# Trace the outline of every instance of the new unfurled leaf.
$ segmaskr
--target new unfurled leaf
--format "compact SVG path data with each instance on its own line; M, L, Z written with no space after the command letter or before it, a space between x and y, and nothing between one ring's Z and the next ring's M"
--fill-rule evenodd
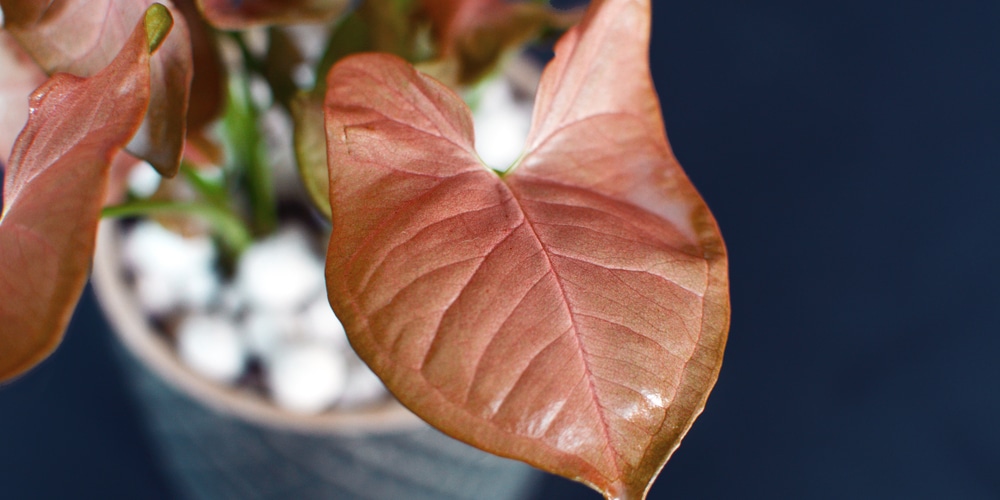
M350 4L350 0L197 0L199 8L207 20L218 28L228 30L238 30L253 26L296 23L297 22L324 22L331 21L343 12Z
M583 21L557 44L555 60L544 71L526 151L512 171L502 176L484 167L474 151L471 113L454 93L391 55L363 55L345 59L329 73L326 112L333 230L328 251L327 280L331 305L347 327L352 345L404 404L442 431L476 446L585 483L616 499L640 499L700 412L717 377L729 324L728 275L724 244L712 215L674 158L668 145L648 67L650 0L594 1Z
M96 74L111 62L130 35L132 29L155 0L54 0L42 2L31 0L0 0L4 13L4 26L48 73L64 72L85 77ZM192 70L192 56L188 30L180 14L165 0L161 0L171 11L175 26L166 39L150 41L163 44L153 58L151 66L152 95L146 120L128 147L129 152L148 161L167 177L176 173L183 150Z
M46 80L46 76L8 33L0 29L0 99L0 166L8 160L14 140L27 121L28 115L28 98L32 91Z
M0 220L0 382L22 374L46 357L58 344L85 283L93 253L99 216L105 194L112 158L126 145L141 124L150 99L150 51L171 28L171 15L165 7L155 4L144 14L112 63L94 76L83 78L63 73L56 74L31 96L31 117L15 144L5 178L3 211Z
M420 0L431 22L442 59L454 61L458 72L456 83L465 84L474 82L486 74L496 65L507 50L515 48L537 36L547 28L566 29L579 19L579 11L560 12L542 3L531 1L483 0Z

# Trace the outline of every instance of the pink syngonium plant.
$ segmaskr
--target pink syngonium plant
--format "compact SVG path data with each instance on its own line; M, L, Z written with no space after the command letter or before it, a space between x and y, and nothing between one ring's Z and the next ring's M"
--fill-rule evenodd
M490 452L523 461L592 486L610 499L641 499L704 405L718 374L729 323L728 276L724 244L714 219L670 151L648 65L650 0L597 0L556 46L556 57L545 69L536 100L532 129L520 161L505 173L494 172L477 159L470 111L454 92L395 56L380 53L349 56L328 74L325 107L330 205L334 221L327 259L327 281L331 306L346 325L352 345L402 403L443 432ZM189 33L172 8L144 1L105 1L107 17L92 20L115 40L96 41L85 56L119 45L117 55L101 63L80 63L84 77L56 74L32 94L30 118L14 144L7 166L0 234L0 380L14 378L41 360L57 345L85 281L112 161L126 147L149 160L180 157L191 70ZM242 2L255 9L242 18L235 4L205 0L198 5L211 21L213 13L242 26L316 16L315 8L343 8L343 2L289 2ZM427 0L428 8L453 21L438 37L461 37L461 26L479 27L483 21L462 17L506 11L498 0L455 2ZM32 22L43 27L84 4L69 0L19 20L22 31L8 30L39 62L59 48L32 46ZM16 63L0 80L0 103L44 78L12 47L0 56ZM8 24L27 2L0 0ZM148 125L151 118L172 120L170 130ZM176 166L170 161L157 165L169 175ZM0 49L11 44L0 31Z

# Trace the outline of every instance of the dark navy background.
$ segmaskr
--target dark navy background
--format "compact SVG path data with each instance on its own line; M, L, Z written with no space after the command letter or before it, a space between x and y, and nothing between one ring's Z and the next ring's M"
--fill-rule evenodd
M733 320L723 372L706 410L655 485L650 498L693 499L1000 498L1000 332L995 317L1000 306L1000 172L1000 1L842 0L837 2L656 0L652 56L653 68L674 150L720 221L730 254ZM0 498L171 498L152 459L110 353L108 329L88 292L63 346L49 362L0 393ZM598 498L582 487L551 477L536 499Z

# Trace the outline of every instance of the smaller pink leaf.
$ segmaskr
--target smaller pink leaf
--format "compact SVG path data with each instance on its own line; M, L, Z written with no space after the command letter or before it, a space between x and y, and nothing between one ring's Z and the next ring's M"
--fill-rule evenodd
M432 24L434 37L437 42L440 57L457 63L459 74L456 82L465 84L474 82L494 68L506 51L513 49L537 36L546 28L567 29L579 21L580 11L560 11L537 2L496 0L421 0L422 5Z
M172 16L164 6L155 4L148 9L112 63L93 77L84 78L62 73L55 75L31 96L31 117L15 144L5 177L3 214L0 218L0 382L16 377L40 362L57 346L83 288L93 254L100 211L105 195L112 158L126 145L141 124L150 100L150 56L172 27Z
M111 62L130 35L132 29L155 0L54 0L42 2L31 0L0 0L4 13L4 26L48 73L64 72L85 77L96 74ZM142 127L128 147L129 152L148 161L162 174L169 177L176 174L183 151L192 75L192 53L188 30L181 14L173 8L168 0L160 0L171 12L175 26L153 59L151 70L152 91L148 113Z
M198 5L206 19L217 28L227 30L239 30L254 26L298 23L299 22L326 22L332 20L345 11L350 4L350 0L197 0Z
M47 76L8 33L0 28L0 68L4 68L0 75L0 132L0 166L7 162L15 138L28 120L28 99L32 91L44 82Z

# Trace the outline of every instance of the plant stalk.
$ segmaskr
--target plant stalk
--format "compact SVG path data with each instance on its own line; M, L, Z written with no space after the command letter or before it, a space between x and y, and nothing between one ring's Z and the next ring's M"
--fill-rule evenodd
M159 214L187 214L200 217L211 225L215 233L226 247L238 255L250 245L252 237L243 220L230 211L205 202L188 202L140 200L106 207L102 211L102 217L111 218L138 216L147 216Z

